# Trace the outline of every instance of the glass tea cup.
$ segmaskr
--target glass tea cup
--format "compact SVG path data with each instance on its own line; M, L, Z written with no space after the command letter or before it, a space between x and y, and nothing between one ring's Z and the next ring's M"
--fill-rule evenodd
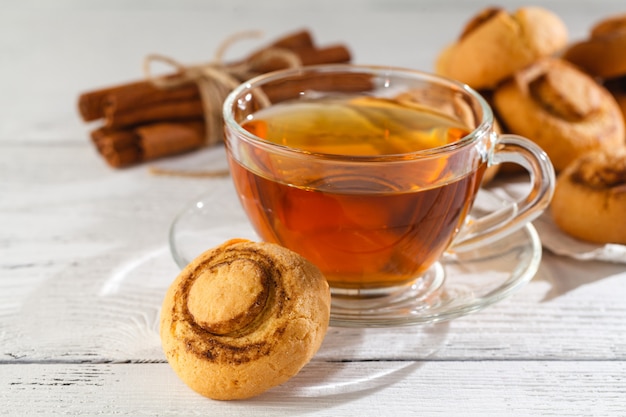
M300 254L319 267L327 278L334 298L365 299L384 297L410 287L429 293L443 284L428 273L447 251L462 251L490 244L519 229L538 216L549 203L554 187L554 170L545 153L531 141L515 135L498 135L494 130L494 119L491 109L479 94L464 84L419 71L397 68L348 65L320 65L279 71L254 78L234 89L224 102L225 141L232 177L240 202L249 220L261 239L282 245ZM530 189L525 197L483 217L469 217L486 168L503 163L521 164L529 173Z

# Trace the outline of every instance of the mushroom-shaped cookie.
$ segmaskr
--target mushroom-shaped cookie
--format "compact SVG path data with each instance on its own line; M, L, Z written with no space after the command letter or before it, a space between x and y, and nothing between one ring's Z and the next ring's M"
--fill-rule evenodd
M254 396L286 381L300 371L318 350L325 336L330 316L330 292L328 284L319 269L299 255L276 244L250 242L246 240L231 240L200 255L185 268L171 285L163 302L160 331L163 349L168 361L178 376L189 386L202 395L219 400L243 399Z
M615 16L608 18L599 22L593 27L589 38L571 45L563 54L563 58L575 64L591 75L605 79L618 77L626 74L626 14Z
M467 24L458 40L444 49L437 59L435 67L437 73L463 82L476 89L490 89L516 72L543 57L549 56L565 47L568 40L568 31L562 20L555 13L540 7L523 7L512 13L499 8L488 8L477 15Z
M510 132L524 136L532 140L545 150L557 171L563 170L573 160L590 151L601 149L611 149L624 145L624 121L620 110L613 96L602 86L589 76L571 64L559 59L546 58L517 73L515 77L500 86L494 93L495 108L503 123Z
M594 152L578 159L571 164L562 172L557 181L554 195L551 206L551 212L554 220L558 227L568 234L582 240L598 243L611 243L626 244L626 148L618 148L607 151Z

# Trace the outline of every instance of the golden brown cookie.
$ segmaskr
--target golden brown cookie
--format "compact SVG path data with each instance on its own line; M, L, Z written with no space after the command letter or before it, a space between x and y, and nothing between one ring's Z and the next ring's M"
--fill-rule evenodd
M593 153L584 156L573 162L558 178L551 207L551 212L554 220L558 227L570 235L582 240L598 243L611 243L626 244L626 148L617 148L611 150Z
M162 306L160 331L163 349L169 363L180 378L189 386L202 395L219 400L243 399L257 395L292 378L311 359L321 345L328 326L330 313L330 292L328 284L319 269L299 255L275 244L252 242L240 239L229 241L200 255L183 270L169 288Z
M586 153L598 149L610 149L621 146L624 142L624 121L620 110L613 96L602 86L589 76L571 64L559 59L546 58L517 73L515 77L500 86L494 93L494 102L498 113L510 132L524 136L532 140L545 150L557 171L564 169L573 160Z
M461 81L476 89L490 89L519 70L539 59L553 54L566 46L568 39L568 32L564 23L557 15L543 8L530 6L521 8L511 14L501 8L487 8L469 21L458 40L444 49L437 59L435 69L438 74Z
M589 38L585 40L572 44L563 54L563 58L573 63L592 75L603 78L611 78L626 75L626 14L608 18L598 23L593 27Z

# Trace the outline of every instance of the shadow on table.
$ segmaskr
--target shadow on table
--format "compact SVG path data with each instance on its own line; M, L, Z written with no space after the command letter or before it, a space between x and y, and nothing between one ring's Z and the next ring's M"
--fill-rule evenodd
M400 382L419 368L424 360L436 353L446 340L449 326L446 322L436 325L372 329L362 328L330 328L323 345L313 361L303 368L301 372L286 383L270 391L258 399L264 403L277 401L283 404L302 398L321 398L320 407L328 407L323 398L332 396L334 405L337 401L337 396L341 396L341 402L347 402Z
M598 261L582 261L562 256L555 255L547 251L543 251L543 257L544 261L541 266L535 279L544 281L550 284L550 289L545 295L542 301L545 302L550 301L577 289L583 286L592 284L619 274L626 273L626 265L608 262Z
M364 328L353 328L333 327L329 328L322 346L315 358L334 362L351 361L369 361L373 360L402 361L422 360L430 357L437 352L446 339L449 327L449 321L437 324L400 327Z

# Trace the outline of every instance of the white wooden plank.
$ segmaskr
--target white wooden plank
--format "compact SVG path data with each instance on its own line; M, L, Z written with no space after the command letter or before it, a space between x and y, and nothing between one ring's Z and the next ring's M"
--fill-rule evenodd
M581 262L546 254L537 278L518 294L480 313L440 325L414 328L364 329L331 328L319 354L296 378L254 400L224 404L199 397L182 384L163 361L157 330L160 298L177 269L167 252L167 228L180 207L214 184L206 180L152 176L144 166L118 172L107 168L88 143L88 127L79 121L74 102L81 91L141 77L141 60L147 52L161 52L190 63L208 60L222 39L241 29L263 29L266 35L261 41L308 26L320 43L345 42L352 48L356 62L430 69L440 48L455 37L469 16L486 5L481 0L408 2L404 1L310 0L299 2L230 0L226 2L169 2L100 0L48 2L7 0L0 4L0 111L3 115L0 132L0 415L313 415L616 416L626 415L626 268L622 265ZM624 11L623 0L583 1L550 0L539 2L561 14L575 40L581 38L598 18ZM246 42L230 51L234 58L258 44ZM508 9L528 4L520 0L500 2Z
M0 203L0 209L11 218L0 217L0 224L5 245L0 263L0 333L3 337L0 359L29 361L45 360L163 361L157 329L160 302L167 287L178 271L167 249L167 231L172 218L189 200L218 181L151 176L146 166L118 172L103 167L87 144L49 147L40 145L2 146L0 176L9 180ZM513 297L472 316L431 327L379 329L331 329L318 356L324 360L421 359L427 358L448 359L626 359L626 288L623 284L626 274L625 266L596 262L581 262L544 254L544 264L533 282ZM72 163L83 174L72 179L62 168ZM15 167L23 164L21 173Z
M472 362L365 362L332 363L314 361L287 383L250 400L234 402L218 402L201 397L190 390L175 376L167 364L102 364L2 365L0 376L0 415L134 415L187 416L191 415L284 416L303 415L332 416L357 414L367 416L394 415L404 416L415 415L425 416L454 415L486 417L521 416L623 416L626 409L626 363L609 361L571 362L482 361Z

